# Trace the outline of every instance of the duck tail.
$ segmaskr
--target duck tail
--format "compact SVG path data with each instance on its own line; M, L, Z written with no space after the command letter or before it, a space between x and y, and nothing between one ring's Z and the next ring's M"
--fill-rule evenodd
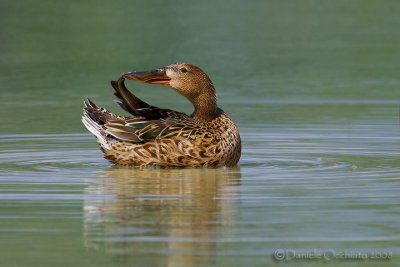
M97 107L89 98L84 101L84 107L83 111L82 122L85 126L92 134L96 136L99 144L105 150L109 150L111 147L108 141L107 135L103 126L107 118L109 118L111 114L106 111L105 109Z

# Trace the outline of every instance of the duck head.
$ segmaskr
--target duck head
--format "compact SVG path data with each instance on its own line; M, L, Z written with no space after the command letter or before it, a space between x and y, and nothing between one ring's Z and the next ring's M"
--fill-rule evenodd
M194 106L195 110L192 115L195 119L209 121L216 117L217 115L216 93L213 84L209 78L199 67L186 63L176 63L161 68L148 71L139 71L127 72L123 74L123 77L127 79L153 84L164 85L168 85L176 91L187 98Z

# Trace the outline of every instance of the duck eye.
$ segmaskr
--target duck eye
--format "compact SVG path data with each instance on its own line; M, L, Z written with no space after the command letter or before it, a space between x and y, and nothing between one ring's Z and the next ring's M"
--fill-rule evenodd
M180 68L180 70L182 73L186 73L187 71L187 69L185 68Z

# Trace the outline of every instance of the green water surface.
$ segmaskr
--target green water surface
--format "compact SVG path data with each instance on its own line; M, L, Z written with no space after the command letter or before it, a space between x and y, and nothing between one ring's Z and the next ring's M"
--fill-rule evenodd
M7 1L0 2L0 266L274 266L398 266L400 250L400 134L399 120L400 94L400 1L311 1L155 1ZM87 97L114 112L124 113L114 104L109 80L118 78L122 72L157 68L176 62L188 62L198 65L210 75L218 92L219 104L237 122L243 141L242 159L235 169L165 170L140 170L113 166L104 159L93 138L80 122L83 100ZM140 97L153 105L189 112L193 109L187 101L168 88L131 82L126 85Z

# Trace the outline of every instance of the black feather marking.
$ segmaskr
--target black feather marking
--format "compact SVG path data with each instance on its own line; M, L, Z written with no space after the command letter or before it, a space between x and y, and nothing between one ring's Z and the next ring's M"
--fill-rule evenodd
M117 81L111 81L111 84L115 91L114 95L119 99L116 101L118 105L126 111L132 114L133 115L140 116L140 112L136 110L138 109L151 107L147 103L141 100L133 94L125 87L124 82L125 79L122 77Z
M116 115L109 112L103 108L100 108L96 105L89 99L86 99L84 103L84 114L89 117L98 124L103 125L106 121L110 120L115 119L118 117Z
M93 104L95 103L93 102L88 98L84 101L84 106L85 108L89 107L94 108L98 108L97 105Z
M129 113L131 113L131 110L124 105L122 101L118 99L119 100L114 100L114 101L118 106L124 110Z

